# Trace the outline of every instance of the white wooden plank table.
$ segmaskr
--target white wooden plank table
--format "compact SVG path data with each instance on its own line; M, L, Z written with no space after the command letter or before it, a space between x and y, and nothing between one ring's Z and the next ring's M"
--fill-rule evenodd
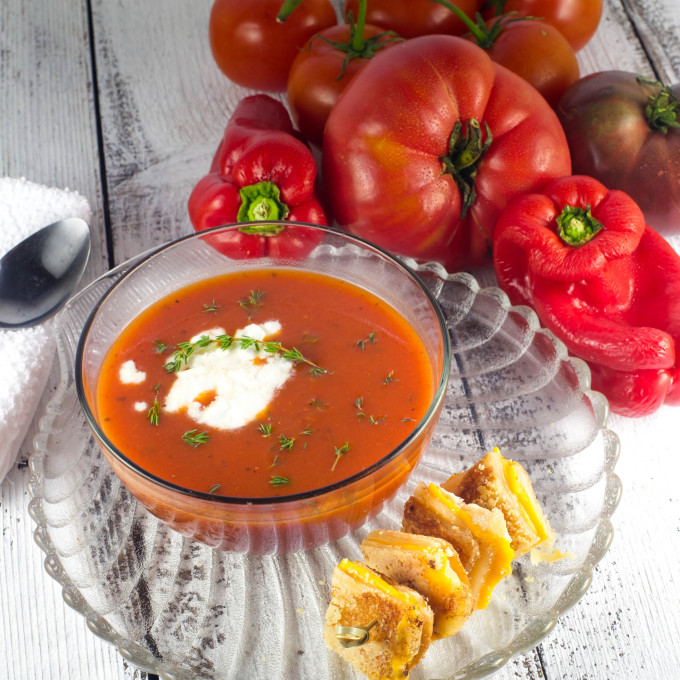
M213 63L206 38L210 0L152 0L2 0L0 8L0 174L77 190L88 198L93 209L93 249L86 280L141 251L190 232L185 203L194 182L203 174L233 106L248 91L229 83ZM518 656L493 676L498 679L598 680L680 678L680 579L676 573L680 548L680 448L677 435L680 409L664 408L653 416L635 421L611 416L610 427L621 436L622 452L617 471L624 484L623 500L613 519L617 534L610 550L597 568L591 589L538 647ZM16 465L0 488L0 680L126 680L147 678L88 630L84 619L64 605L59 586L44 572L43 555L32 539L34 524L27 514L27 460L32 447L29 433ZM669 84L680 80L680 0L605 0L604 16L594 40L578 55L583 73L617 68L655 77Z

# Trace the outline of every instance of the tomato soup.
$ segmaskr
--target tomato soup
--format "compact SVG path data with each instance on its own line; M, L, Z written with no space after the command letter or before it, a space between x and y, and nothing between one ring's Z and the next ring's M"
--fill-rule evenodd
M221 496L252 498L284 496L318 489L345 479L377 462L406 438L426 414L439 382L418 332L387 303L362 288L330 276L291 269L243 270L190 285L153 304L124 329L106 355L97 383L96 405L99 422L110 441L125 455L153 475L186 488Z

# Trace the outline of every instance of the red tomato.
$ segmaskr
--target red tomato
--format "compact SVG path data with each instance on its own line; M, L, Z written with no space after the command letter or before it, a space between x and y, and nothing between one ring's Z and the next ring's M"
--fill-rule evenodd
M665 234L680 233L680 83L667 89L639 78L636 74L618 71L606 71L586 76L567 89L556 111L565 130L571 152L574 172L593 176L609 188L622 190L634 199L644 213L647 224Z
M209 23L209 35L212 52L217 65L231 80L245 87L272 92L285 91L289 69L299 49L304 46L312 35L337 23L337 17L330 0L306 0L283 22L277 22L276 17L282 5L282 0L215 0L211 11Z
M394 31L404 38L410 38L423 35L441 33L457 35L463 34L467 29L461 20L452 13L449 9L430 0L367 0L367 10L366 21L371 24L383 27ZM470 17L474 17L480 5L480 0L455 0L454 4ZM355 19L358 15L359 0L346 0L345 7L345 16L351 10Z
M484 5L487 9L483 12L485 19L511 12L516 12L522 16L533 16L541 19L559 29L575 51L580 50L593 36L599 24L602 14L603 0L488 0Z
M489 248L495 222L510 198L535 190L551 179L571 173L569 151L561 124L543 97L524 80L492 61L482 49L459 37L435 35L411 39L377 55L350 83L329 115L324 136L323 159L326 187L339 224L389 250L423 260L438 260L451 270L490 263Z
M508 19L492 19L487 22L487 28L491 33L497 21L502 21L502 28L490 47L480 44L494 61L504 66L519 75L534 86L546 99L553 108L557 105L564 91L579 78L580 72L575 53L566 38L553 26L544 22L531 19L518 20ZM473 41L477 41L473 35L466 33L465 38Z
M320 146L327 117L341 93L357 72L364 68L370 62L370 57L357 57L349 59L345 67L344 63L348 54L326 41L347 44L350 38L350 27L347 23L331 27L312 38L307 48L299 52L291 67L288 80L288 100L293 120L306 139ZM365 41L385 33L385 29L375 26L365 25L363 34ZM390 43L391 37L386 35L375 43L375 49L385 49Z

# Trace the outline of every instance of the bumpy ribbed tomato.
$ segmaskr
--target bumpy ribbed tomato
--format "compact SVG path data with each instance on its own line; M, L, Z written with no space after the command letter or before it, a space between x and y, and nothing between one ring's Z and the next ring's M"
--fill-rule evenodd
M451 270L489 264L490 243L497 218L509 200L521 194L539 189L549 180L571 173L569 150L562 127L546 100L528 82L492 61L482 49L459 37L435 35L405 41L374 57L343 92L328 118L324 135L323 162L325 182L337 222L348 230L398 254L440 261Z

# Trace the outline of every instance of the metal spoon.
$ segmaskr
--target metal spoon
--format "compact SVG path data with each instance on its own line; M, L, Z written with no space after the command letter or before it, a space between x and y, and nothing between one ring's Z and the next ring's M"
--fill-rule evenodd
M0 328L22 328L36 325L57 312L65 303L77 285L83 273L90 252L90 234L88 224L80 218L67 218L44 227L22 241L0 258Z

